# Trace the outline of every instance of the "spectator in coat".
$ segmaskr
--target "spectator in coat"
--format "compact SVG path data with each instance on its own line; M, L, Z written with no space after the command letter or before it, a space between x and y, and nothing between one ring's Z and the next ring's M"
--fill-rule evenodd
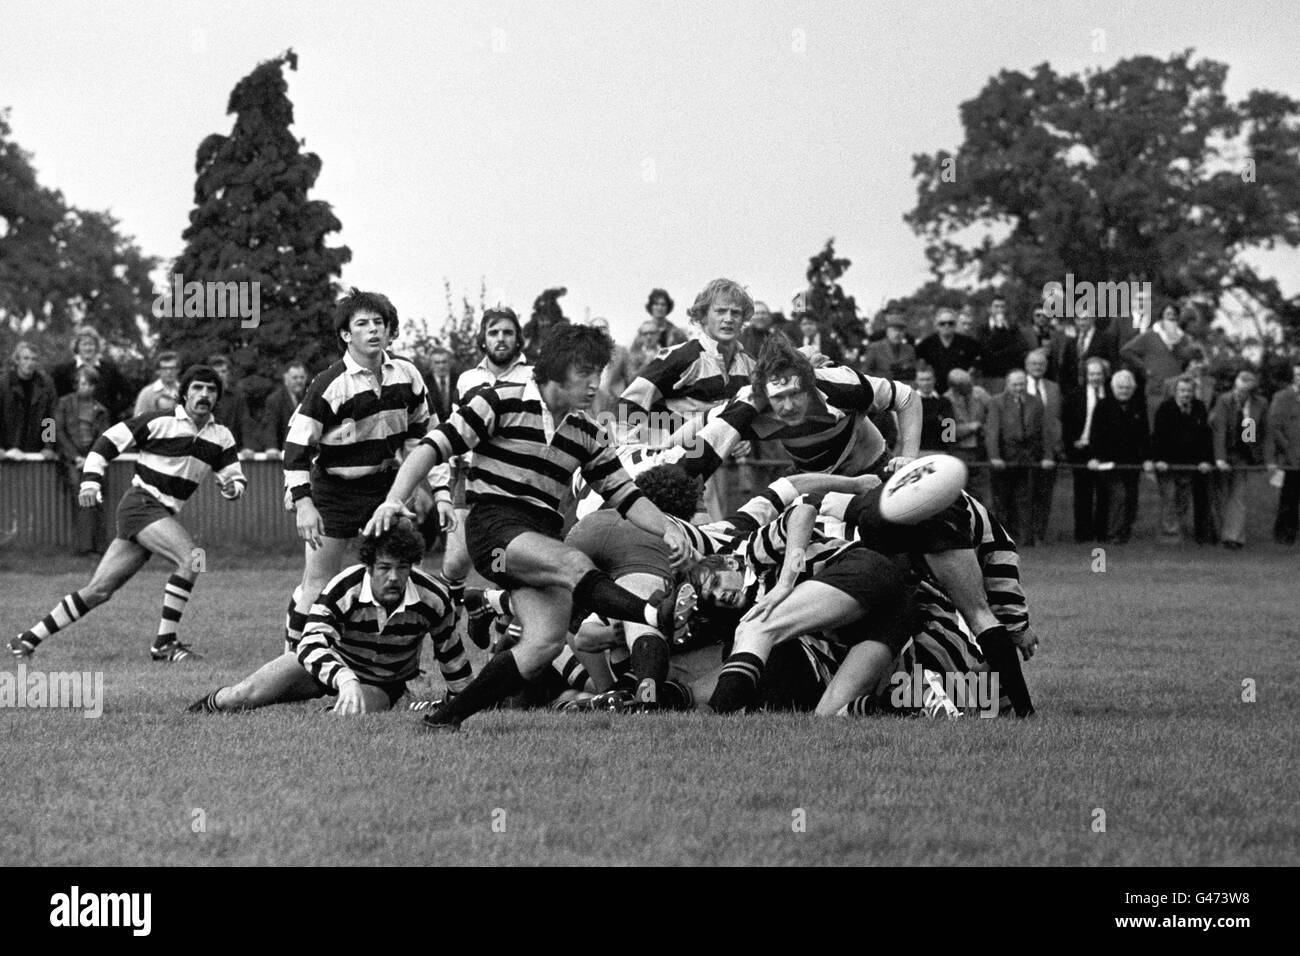
M1033 474L1033 517L1032 538L1037 541L1046 541L1057 477L1056 465L1064 456L1063 431L1063 404L1060 386L1046 378L1048 363L1047 353L1042 349L1035 349L1026 356L1025 363L1027 394L1040 399L1044 408L1044 445L1043 466Z
M1098 534L1097 541L1124 544L1130 540L1137 514L1140 471L1134 468L1116 468L1117 465L1141 465L1145 471L1154 472L1154 466L1149 457L1149 429L1145 403L1136 393L1137 383L1134 375L1126 369L1114 373L1111 378L1112 395L1097 404L1092 425L1092 456L1087 467L1102 473L1103 497L1106 501L1105 526Z
M38 354L26 341L19 341L11 354L6 375L0 383L0 446L6 457L18 459L24 454L38 453L51 460L55 457L55 437L53 425L56 400L55 389L49 377L40 369Z
M963 460L969 469L966 491L986 505L992 505L991 485L986 462L984 434L991 398L983 388L975 385L971 372L957 367L948 374L949 389L944 395L953 408L955 441L948 452Z
M1000 391L1005 378L1012 369L1020 370L1028 350L1023 333L1008 317L1005 297L995 296L990 305L987 324L977 336L980 354L978 367L979 383L991 393Z
M900 314L888 319L885 338L867 345L863 353L860 368L863 374L910 383L915 379L917 358L915 347L905 340L906 323Z
M923 365L917 370L914 389L922 405L922 428L920 449L922 453L940 453L951 454L957 435L956 418L952 403L949 399L935 391L935 371Z
M1216 380L1208 372L1204 351L1199 346L1193 345L1186 350L1183 371L1178 375L1165 379L1164 398L1174 397L1176 383L1187 378L1194 383L1194 397L1205 405L1207 409L1212 408L1216 395Z
M156 379L141 389L136 398L132 414L137 416L156 411L173 411L179 399L179 386L180 356L174 351L163 351L156 357Z
M689 337L685 330L670 321L668 317L674 309L674 303L667 291L661 288L655 288L650 292L645 307L656 327L657 332L656 349L668 348L687 341Z
M111 418L115 422L129 415L133 408L134 394L115 363L106 354L103 339L93 326L81 325L74 330L71 342L73 356L70 360L55 367L51 372L57 396L73 393L76 389L76 373L79 368L88 365L96 368L99 378L95 398L108 409Z
M55 415L57 439L63 483L73 502L74 530L74 552L78 555L103 553L109 541L107 511L102 503L89 507L80 507L79 500L83 464L94 443L112 425L108 411L94 396L99 376L95 368L86 365L77 371L77 390L58 399Z
M1274 396L1268 412L1268 463L1272 469L1285 469L1273 532L1275 542L1288 545L1295 545L1300 527L1300 361L1294 361L1291 368L1292 380L1290 385L1279 390Z
M742 345L747 353L756 358L761 354L763 346L773 334L782 334L791 342L789 324L781 317L774 316L764 302L755 301L754 312L750 320L742 330L740 337Z
M810 347L817 353L824 356L834 363L841 364L844 359L843 350L832 334L825 330L815 316L808 312L794 313L794 319L798 323L799 333L797 345L805 348ZM796 297L796 309L800 300Z
M1082 389L1066 395L1063 406L1063 443L1067 460L1078 466L1093 459L1093 435L1097 407L1108 394L1109 366L1104 359L1094 358L1087 361L1085 383ZM1103 533L1107 523L1106 501L1099 473L1083 467L1075 467L1072 471L1073 493L1074 537L1077 544L1097 540L1097 535Z
M267 397L264 408L261 438L261 445L268 454L275 458L281 457L289 428L289 422L301 401L308 383L307 367L301 362L295 361L286 366L282 376L282 386L277 388Z
M1006 377L1006 390L994 397L989 408L985 431L986 449L992 471L993 488L998 516L1018 543L1029 545L1034 543L1032 507L1034 472L1047 465L1043 401L1027 394L1027 376L1023 370L1013 368Z
M1164 400L1165 383L1168 378L1179 375L1184 368L1191 343L1179 325L1177 308L1170 303L1163 308L1160 320L1150 328L1130 340L1120 348L1120 356L1122 360L1142 370L1145 383L1145 395L1149 415L1153 416L1156 409Z
M946 308L938 311L935 317L935 332L921 340L915 348L917 360L925 363L933 369L939 388L949 381L949 373L957 368L969 371L978 364L979 353L977 341L956 331L956 312Z
M259 427L251 415L247 399L238 382L234 380L230 358L221 353L208 357L207 365L216 371L222 381L222 392L212 413L215 420L229 429L242 456L250 456L255 453L251 445L256 443Z
M1119 365L1119 349L1117 341L1112 334L1097 327L1096 322L1090 313L1086 311L1075 318L1075 338L1064 343L1057 382L1067 391L1082 387L1086 373L1086 363L1093 358L1100 358L1105 360L1109 368L1114 369Z
M453 366L451 352L444 348L436 348L430 353L429 370L425 377L431 405L440 422L445 422L450 414L452 408L458 372Z
M1155 412L1152 436L1152 454L1161 499L1161 535L1167 541L1180 541L1185 537L1189 516L1193 519L1194 538L1198 544L1214 544L1215 535L1210 504L1208 477L1213 470L1212 438L1205 404L1195 397L1196 384L1190 377L1177 381L1173 396L1163 400ZM1179 465L1198 469L1194 471L1169 468Z
M1211 411L1209 419L1212 432L1215 461L1219 474L1222 517L1220 523L1223 545L1230 550L1240 550L1245 544L1246 505L1251 472L1238 469L1244 466L1261 465L1265 459L1264 447L1267 427L1267 410L1263 399L1256 394L1257 378L1253 371L1243 370L1236 375L1232 389L1219 397Z

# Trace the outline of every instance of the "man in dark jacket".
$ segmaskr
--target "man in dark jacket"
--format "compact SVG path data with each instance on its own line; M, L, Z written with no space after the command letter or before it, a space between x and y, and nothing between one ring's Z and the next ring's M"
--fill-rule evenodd
M1008 319L1005 297L995 296L990 305L987 325L981 330L977 338L980 352L978 374L978 382L992 394L1001 391L1006 376L1014 369L1020 369L1028 350L1025 338L1020 329Z
M1258 379L1253 371L1244 369L1235 376L1233 388L1219 396L1209 416L1216 466L1219 471L1222 512L1221 529L1224 546L1232 551L1244 548L1248 484L1253 473L1239 468L1264 464L1267 426L1267 407L1263 398L1256 394Z
M935 372L937 390L942 391L950 386L948 375L955 367L969 371L979 363L979 347L975 340L956 331L956 314L952 309L940 309L935 318L935 332L921 340L916 347L916 359L928 364Z
M1213 449L1206 405L1195 397L1196 382L1187 377L1176 382L1173 396L1164 400L1156 409L1152 437L1152 454L1161 498L1161 533L1166 540L1178 541L1184 538L1189 509L1193 516L1195 539L1198 544L1214 543L1213 521L1209 506L1208 476L1213 469ZM1171 466L1194 467L1198 470L1171 470Z
M1135 376L1127 370L1115 372L1111 379L1112 396L1101 400L1096 406L1092 428L1092 456L1087 467L1103 472L1104 497L1107 501L1105 525L1099 530L1098 541L1124 544L1129 541L1137 515L1139 470L1113 466L1141 464L1149 473L1155 469L1149 458L1149 433L1145 401L1136 396L1137 385Z
M99 377L99 383L96 387L95 399L105 406L114 422L126 417L132 412L136 392L131 389L115 363L106 355L103 339L93 326L81 325L74 330L71 345L73 357L68 361L54 367L51 372L57 396L75 393L77 389L77 370L87 365L95 369Z
M39 453L54 459L56 438L53 427L56 399L55 390L49 378L39 368L39 359L35 350L26 342L19 342L12 354L6 376L0 384L0 449L7 457L16 458L26 453Z
M993 398L989 408L985 431L986 448L993 473L993 483L997 514L1018 544L1034 544L1032 498L1034 473L1047 464L1045 460L1046 435L1043 402L1036 397L1027 394L1027 376L1022 369L1012 369L1006 378L1006 390Z
M292 362L284 369L282 386L275 389L267 399L264 407L263 422L262 447L267 452L282 453L291 418L301 401L307 387L308 377L305 365L300 362Z

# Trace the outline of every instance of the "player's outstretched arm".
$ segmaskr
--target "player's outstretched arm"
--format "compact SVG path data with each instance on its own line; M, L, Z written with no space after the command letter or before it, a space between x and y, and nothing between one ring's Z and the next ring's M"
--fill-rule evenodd
M440 462L440 452L435 446L422 442L407 457L400 468L386 499L375 511L363 530L363 535L370 536L384 533L401 517L415 517L405 504L432 467Z
M921 403L907 385L898 385L898 399L895 406L899 430L900 454L890 462L891 470L895 470L919 456L921 437L923 412Z

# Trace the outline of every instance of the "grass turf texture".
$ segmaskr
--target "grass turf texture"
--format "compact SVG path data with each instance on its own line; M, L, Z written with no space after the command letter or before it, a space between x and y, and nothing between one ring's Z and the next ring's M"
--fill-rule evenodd
M0 710L0 773L8 799L0 824L0 865L414 864L1293 864L1300 862L1295 726L1300 714L1300 668L1295 657L1297 554L1263 545L1244 553L1135 546L1108 549L1106 573L1094 573L1091 549L1065 546L1027 551L1025 574L1043 650L1026 669L1041 715L1035 721L820 720L806 716L484 714L469 721L459 736L425 735L410 712L337 719L316 702L219 717L186 716L181 709L212 687L241 677L279 651L283 603L298 571L292 562L225 570L215 560L199 582L181 630L209 659L190 665L156 665L146 659L161 600L165 568L156 560L112 601L41 647L28 669L104 671L106 711L93 721L75 711ZM50 573L5 573L5 638L43 616L60 596L86 579L64 562ZM1257 681L1257 703L1242 703L1242 680ZM1094 832L1097 808L1105 811L1105 832Z

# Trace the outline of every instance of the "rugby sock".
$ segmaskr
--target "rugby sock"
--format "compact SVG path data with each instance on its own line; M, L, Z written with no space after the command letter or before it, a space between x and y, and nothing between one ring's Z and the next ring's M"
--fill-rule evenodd
M1000 684L1000 692L1010 700L1017 717L1027 717L1035 712L1021 667L1017 649L1004 625L994 625L975 637L991 670L997 673Z
M286 616L285 638L287 649L294 649L301 640L302 634L308 620L308 614L296 610L296 606L302 595L302 589L300 584L293 591L289 603Z
M753 703L757 693L757 687L764 665L763 661L756 655L745 652L731 654L723 666L709 704L716 713L730 713L745 709Z
M607 618L620 620L643 621L654 627L657 619L657 610L643 599L621 587L605 572L594 569L585 574L574 589L573 598L575 609L581 609L585 612L593 611ZM647 620L647 614L652 611L656 616Z
M179 623L193 589L195 583L174 573L168 579L165 585L163 606L157 635L153 644L155 650L175 641Z
M607 662L611 673L615 680L615 687L620 689L635 690L638 682L632 670L631 659L624 650L623 656L618 656L613 652L607 653Z
M488 589L483 592L484 598L490 607L499 615L508 615L512 614L510 595L508 591L501 589Z
M453 580L441 572L436 575L436 580L443 584L448 588L453 604L457 607L463 606L465 602L465 598L466 588L464 579Z
M556 659L552 662L552 666L560 675L568 686L579 691L589 691L589 674L587 670L570 647L566 645Z
M88 613L89 609L77 592L72 592L64 597L59 603L41 622L19 637L34 647L59 630L68 626Z
M457 724L476 713L520 692L525 687L525 681L519 672L513 653L505 652L491 658L480 673L463 692L428 715L424 720L430 723Z
M192 713L204 713L209 714L222 712L222 708L218 705L217 700L218 696L225 687L218 687L204 697L187 708L187 712Z
M888 713L873 696L868 695L855 698L839 710L836 715L862 717Z

